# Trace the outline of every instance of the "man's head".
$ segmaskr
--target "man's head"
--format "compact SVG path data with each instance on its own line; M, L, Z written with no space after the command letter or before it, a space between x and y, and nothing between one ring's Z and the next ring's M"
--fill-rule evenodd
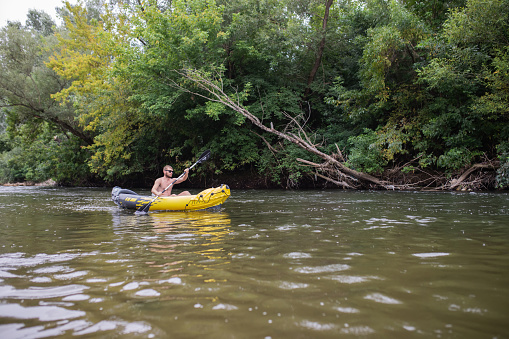
M168 177L172 177L173 171L173 170L172 166L168 165L166 165L165 167L164 165L163 172L164 176Z

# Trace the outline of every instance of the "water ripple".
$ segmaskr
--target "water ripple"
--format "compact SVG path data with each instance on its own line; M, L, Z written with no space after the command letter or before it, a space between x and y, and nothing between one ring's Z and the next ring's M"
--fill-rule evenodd
M61 297L82 293L85 290L89 288L89 287L82 285L73 284L71 285L60 286L54 287L30 287L27 289L16 289L11 286L0 286L0 299L8 298L21 299L41 299Z
M120 334L145 333L152 329L150 325L144 322L133 322L119 321L105 320L97 323L82 330L75 332L75 335L82 335L115 330L119 330Z
M333 323L322 324L322 323L305 320L304 320L299 323L299 325L308 329L309 329L317 331L328 331L333 330L338 328L338 325L332 324Z
M308 267L300 267L295 269L295 272L309 274L322 273L326 273L342 271L347 270L351 267L350 266L345 264L333 264L324 266Z
M299 252L293 252L285 254L282 256L285 258L295 259L310 258L312 257L311 254L307 253Z
M300 283L286 282L282 282L279 284L279 288L286 290L302 289L305 288L309 287L309 284L305 283Z
M37 319L41 321L53 321L76 318L83 316L87 313L83 311L68 310L64 308L55 306L42 306L24 307L18 304L0 304L0 317L20 319Z
M341 275L338 275L329 277L331 279L337 281L341 283L350 284L358 283L367 282L374 279L381 279L377 277L367 276L355 276Z
M336 307L335 310L342 313L359 313L360 311L358 309L351 307Z
M448 256L449 254L450 253L440 252L434 252L430 253L415 253L411 255L421 258L432 258L444 256Z
M0 266L11 267L31 267L47 263L63 262L71 260L79 256L79 254L66 253L54 254L47 254L43 253L37 254L31 257L25 257L26 253L17 252L15 253L9 253L0 255Z
M373 293L364 297L364 299L369 300L371 300L379 303L390 304L402 304L402 302L398 300L384 295L380 293Z

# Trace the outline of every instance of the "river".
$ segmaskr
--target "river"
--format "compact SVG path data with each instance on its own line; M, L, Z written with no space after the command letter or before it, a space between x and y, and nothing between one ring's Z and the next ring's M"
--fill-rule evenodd
M292 338L509 338L509 193L387 192L324 190L289 191L271 190L235 190L219 212L154 212L139 217L131 211L119 210L110 198L110 188L0 187L0 338Z

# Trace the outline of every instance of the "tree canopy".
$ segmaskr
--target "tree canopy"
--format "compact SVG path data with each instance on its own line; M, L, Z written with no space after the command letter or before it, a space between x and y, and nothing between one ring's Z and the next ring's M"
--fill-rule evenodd
M30 11L26 24L10 23L0 31L0 101L3 126L0 148L0 177L1 181L55 179L63 184L118 184L147 185L167 162L179 171L186 167L202 149L211 149L215 157L196 172L210 177L248 173L267 184L293 188L319 181L342 187L404 188L419 187L484 189L509 186L509 0L400 1L392 0L298 0L234 0L110 1L86 0L74 6L67 3L59 11L65 24L57 26L46 13ZM28 168L40 168L36 175Z

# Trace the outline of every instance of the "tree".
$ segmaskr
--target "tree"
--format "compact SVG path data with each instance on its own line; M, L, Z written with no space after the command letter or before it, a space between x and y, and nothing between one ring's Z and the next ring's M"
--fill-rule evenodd
M71 84L52 95L62 105L72 104L76 109L76 115L81 127L95 138L87 147L91 154L87 162L91 170L107 180L113 180L121 176L140 171L139 165L130 162L132 151L130 145L139 125L138 116L133 110L133 106L126 102L130 91L129 86L112 75L113 67L120 52L129 42L126 37L125 15L121 12L114 15L110 9L103 9L101 1L73 6L67 2L65 8L65 30L57 34L58 45L46 64Z
M27 29L31 29L46 37L51 35L54 33L55 23L52 19L50 15L42 11L39 11L31 9L28 12L27 16L26 25L25 23Z
M333 2L333 0L327 0L325 4L323 19L322 24L322 37L318 45L315 61L311 70L308 77L307 86L304 96L306 97L309 95L310 87L315 78L322 61L322 57L324 52L326 39L327 25L329 17L329 13Z
M433 53L428 64L419 71L419 82L426 85L429 96L428 103L423 112L423 117L427 115L427 121L423 121L423 129L427 140L418 147L422 150L435 155L439 166L452 169L458 169L471 164L482 155L492 160L496 154L496 145L509 139L508 116L507 45L509 41L509 2L505 0L490 1L468 0L465 8L453 11L445 24L442 34L430 40L424 45Z
M51 95L65 88L69 84L44 64L48 56L47 47L53 43L51 37L43 37L36 31L20 28L14 25L9 25L0 31L0 57L2 61L0 65L0 104L9 117L11 128L15 128L21 124L29 122L37 126L40 122L45 121L55 125L63 132L68 132L89 144L93 141L91 137L80 128L74 118L74 108L70 104L60 105L53 100Z
M35 84L52 75L63 86L52 89L46 85L48 102L57 103L53 121L47 116L29 116L26 106L8 107L10 126L39 135L43 144L56 126L73 136L63 125L66 116L76 135L80 131L88 155L78 159L63 153L69 160L85 162L91 170L110 182L121 180L145 180L144 174L149 172L150 182L164 164L171 162L178 172L192 160L187 156L209 147L216 157L198 170L217 173L256 170L269 180L288 187L296 187L306 174L321 178L343 187L410 187L404 173L415 171L429 176L414 181L447 188L463 186L468 176L494 163L497 154L502 162L507 160L508 63L507 0L485 2L478 0L464 1L465 7L453 9L462 4L462 0L429 2L385 0L298 0L236 0L117 1L90 0L75 6L68 4L60 12L66 23L54 37L37 38L53 29L46 17L32 13L27 22L32 35L12 34L5 42L17 40L5 55L21 55L26 66L26 56L42 52L30 62L41 67L27 72L25 78L12 78L11 84L31 90L24 98L36 111L41 91ZM426 173L427 169L457 173L459 179L453 183ZM10 27L26 33L28 29L17 23ZM2 61L5 71L19 67ZM17 100L13 93L3 101L10 104ZM40 73L44 66L50 66L54 73ZM25 43L22 54L14 47Z
M423 101L422 89L414 83L417 76L415 69L423 62L424 57L418 47L419 43L429 36L426 28L420 19L396 1L368 1L366 7L362 9L354 7L345 13L345 21L356 34L350 40L357 41L357 45L351 44L351 48L359 50L357 71L354 77L347 73L349 78L340 76L330 88L327 102L337 107L337 112L352 124L353 132L346 142L342 142L349 156L348 163L359 171L380 172L390 163L395 161L399 157L404 159L410 152L408 141L419 136L419 110Z
M431 1L415 0L401 0L402 3L410 10L417 15L429 25L434 31L438 31L446 20L449 13L449 11L462 7L466 4L467 0L435 0Z

